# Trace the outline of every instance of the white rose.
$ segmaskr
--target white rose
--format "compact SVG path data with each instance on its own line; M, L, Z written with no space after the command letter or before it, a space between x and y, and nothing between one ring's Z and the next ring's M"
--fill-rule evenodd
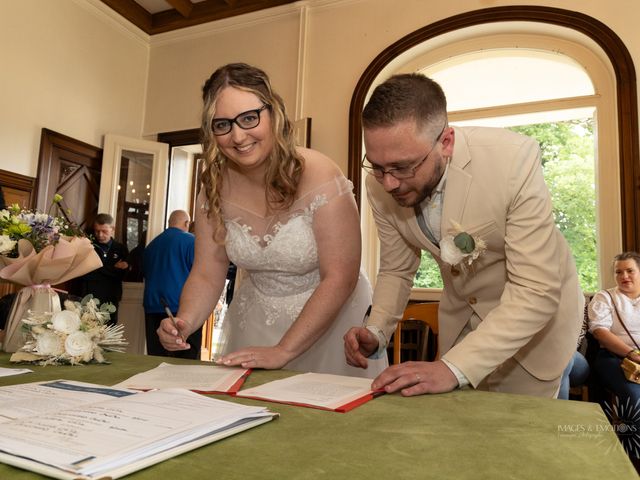
M69 334L76 332L79 329L81 322L79 315L75 312L67 310L63 310L54 314L52 318L52 326L54 330L64 333Z
M464 254L455 244L452 236L447 236L440 241L441 257L443 261L451 265L457 265L462 262L464 258Z
M93 351L94 345L90 337L85 332L77 331L67 337L64 343L64 347L67 354L74 357L81 356L83 361L90 361Z
M11 240L9 236L5 235L0 235L0 254L11 252L14 248L17 242L13 240Z
M54 332L49 330L47 330L36 336L36 351L39 355L50 356L56 356L61 355L64 351L62 339Z

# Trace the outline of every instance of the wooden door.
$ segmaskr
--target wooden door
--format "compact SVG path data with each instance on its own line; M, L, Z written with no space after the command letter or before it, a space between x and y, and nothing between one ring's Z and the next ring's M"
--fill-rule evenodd
M98 212L98 208L102 162L102 149L85 143L47 129L42 129L38 171L37 208L43 211L47 211L56 192L63 196L59 213L67 218L71 222L75 223L82 229L87 230L92 227L93 221Z
M7 206L17 204L22 208L31 209L35 207L35 190L36 178L25 176L17 173L4 170L0 170L0 186L2 189L5 202ZM17 292L22 287L4 280L0 280L0 298L8 294ZM2 302L0 302L0 315L2 315Z

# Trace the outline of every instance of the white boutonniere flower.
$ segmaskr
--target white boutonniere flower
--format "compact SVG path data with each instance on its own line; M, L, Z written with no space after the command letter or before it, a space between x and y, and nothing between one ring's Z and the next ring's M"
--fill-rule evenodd
M464 231L458 223L451 221L453 227L450 234L442 238L440 242L441 256L443 261L452 266L460 266L464 269L470 267L475 260L486 250L486 244L484 240L478 236L474 236Z

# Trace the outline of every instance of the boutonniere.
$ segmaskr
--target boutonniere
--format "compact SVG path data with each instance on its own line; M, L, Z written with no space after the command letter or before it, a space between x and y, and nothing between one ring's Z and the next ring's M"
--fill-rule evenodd
M442 260L452 266L460 265L463 268L470 267L475 260L486 250L486 243L481 237L472 235L463 230L460 224L451 220L453 227L450 234L442 238L440 242L441 256Z

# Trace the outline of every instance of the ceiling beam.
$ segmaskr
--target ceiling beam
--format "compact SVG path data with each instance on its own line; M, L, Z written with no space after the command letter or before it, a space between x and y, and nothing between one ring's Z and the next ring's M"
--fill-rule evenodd
M193 9L193 3L189 0L165 0L173 7L185 18L189 18Z
M233 7L226 5L226 3L218 0L206 0L194 4L190 17L186 18L182 16L175 10L168 10L156 13L152 15L152 25L149 34L156 34L218 20L273 7L295 2L296 0L246 0Z
M152 15L146 10L133 0L100 0L105 4L131 22L145 32L150 35L152 27Z
M165 0L174 8L153 14L150 13L134 0L100 0L105 4L149 35L172 31L178 29L218 20L295 2L296 0L245 0L241 1L235 0L205 0L195 3L191 0Z

